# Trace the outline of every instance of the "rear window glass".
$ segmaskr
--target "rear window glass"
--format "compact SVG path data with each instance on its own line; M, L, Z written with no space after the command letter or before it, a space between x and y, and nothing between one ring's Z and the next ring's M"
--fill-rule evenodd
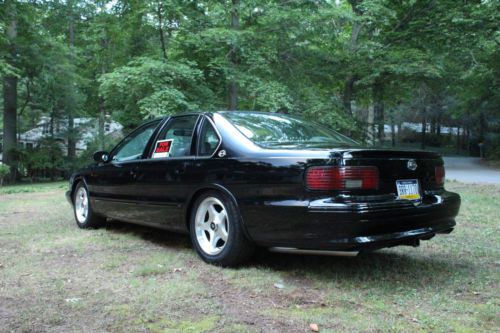
M249 139L259 145L269 147L275 146L298 145L304 145L327 146L335 145L339 146L357 146L358 143L346 136L317 124L310 122L298 117L286 115L260 112L239 112L229 111L220 113L227 119L241 132Z

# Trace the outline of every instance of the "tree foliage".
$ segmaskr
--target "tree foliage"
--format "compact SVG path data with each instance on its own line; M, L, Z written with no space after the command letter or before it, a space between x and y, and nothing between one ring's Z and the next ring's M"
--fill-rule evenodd
M0 71L5 87L10 77L16 79L17 93L4 89L4 100L17 99L18 133L31 128L43 114L57 120L82 116L98 117L101 121L109 116L131 129L147 118L187 111L229 109L237 96L236 109L294 113L317 119L334 128L351 134L362 140L369 139L370 125L378 125L378 138L383 141L383 123L412 121L459 127L479 140L494 140L494 134L500 128L498 111L500 103L499 84L500 5L498 1L412 0L322 0L298 1L251 0L247 1L137 0L68 0L19 2L7 0L0 5ZM13 22L17 29L16 37L8 34ZM79 133L69 130L66 136L75 138ZM103 147L104 136L101 130L99 138Z

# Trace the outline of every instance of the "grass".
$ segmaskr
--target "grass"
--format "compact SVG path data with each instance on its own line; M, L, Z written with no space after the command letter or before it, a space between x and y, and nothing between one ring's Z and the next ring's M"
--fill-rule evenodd
M0 187L0 195L4 194L25 193L39 192L48 191L54 189L65 189L69 186L67 181L61 181L59 182L35 183L24 183L13 185Z
M157 230L117 223L98 230L81 230L76 227L69 204L65 203L64 192L67 184L59 183L5 187L0 189L0 327L5 331L39 331L62 332L84 331L177 332L308 332L310 323L317 323L321 332L482 332L500 331L500 272L498 206L500 187L472 185L450 182L447 187L462 194L463 203L456 231L449 235L440 235L416 248L398 247L353 258L283 255L260 251L249 265L238 269L222 269L204 264L191 249L188 237Z

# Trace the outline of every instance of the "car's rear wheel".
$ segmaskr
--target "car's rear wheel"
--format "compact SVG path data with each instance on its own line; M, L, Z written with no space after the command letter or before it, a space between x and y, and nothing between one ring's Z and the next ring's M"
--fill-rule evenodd
M247 238L244 232L240 215L236 205L225 195L216 191L209 191L198 197L194 203L190 221L190 232L193 245L199 255L205 262L222 266L234 266L240 264L246 260L252 255L254 247L253 243Z
M95 214L90 203L90 199L88 190L83 182L79 182L76 187L74 193L73 200L74 214L77 225L81 228L95 228L101 226L105 223L105 218Z

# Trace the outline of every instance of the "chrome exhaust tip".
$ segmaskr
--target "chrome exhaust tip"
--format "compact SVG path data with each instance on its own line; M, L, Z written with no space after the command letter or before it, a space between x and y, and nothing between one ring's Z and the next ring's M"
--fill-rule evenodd
M358 255L360 251L336 251L320 250L316 250L300 249L288 247L272 247L268 249L271 252L280 253L297 254L316 255L337 256L350 257L354 257Z

